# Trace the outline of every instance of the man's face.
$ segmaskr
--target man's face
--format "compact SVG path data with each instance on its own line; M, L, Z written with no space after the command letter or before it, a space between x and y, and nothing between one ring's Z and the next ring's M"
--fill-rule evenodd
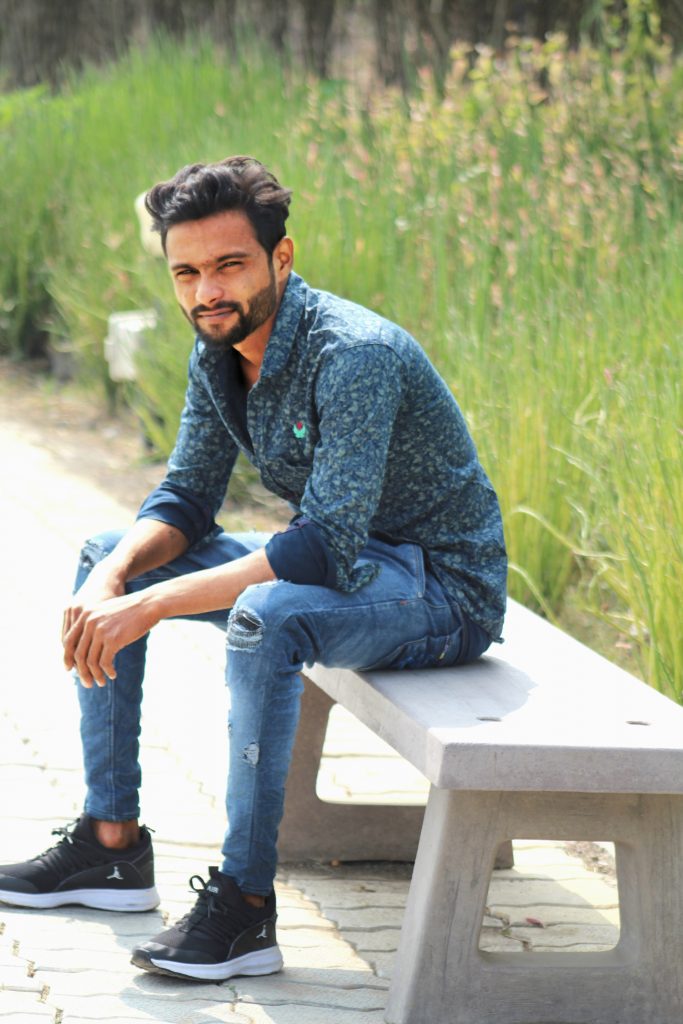
M236 346L274 318L286 276L282 277L276 251L272 259L260 245L248 218L242 211L226 211L203 219L181 223L169 229L166 241L167 256L177 298L183 312L202 340L208 344L227 348Z

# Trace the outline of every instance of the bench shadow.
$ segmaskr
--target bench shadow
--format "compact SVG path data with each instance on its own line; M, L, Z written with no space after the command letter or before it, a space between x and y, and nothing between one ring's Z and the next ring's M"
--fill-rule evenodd
M458 729L479 727L489 722L497 722L524 706L537 686L533 678L522 670L488 653L470 664L458 666L454 669L386 671L359 673L370 687L400 709L426 723L438 722L438 729Z
M33 963L38 978L50 985L50 975L70 974L83 979L82 991L77 980L70 980L65 991L93 1006L92 1017L99 1016L100 1001L115 1000L135 1018L142 1014L163 1024L186 1019L194 1024L210 1024L225 1019L229 1012L248 1020L256 1007L261 1024L291 1024L294 1012L301 1024L313 1024L335 1010L348 1012L348 1020L379 1020L386 1003L390 975L408 891L410 870L408 865L368 863L331 868L326 865L307 865L304 879L286 883L320 909L322 918L302 925L295 912L289 914L285 899L280 914L280 939L286 966L281 974L256 978L240 977L217 983L201 983L146 974L129 965L130 949L167 926L159 910L140 914L115 914L69 906L52 911L28 911L1 905L0 916L6 923L5 935L12 938L11 919L16 915L35 915L36 941L45 947ZM493 873L480 945L486 956L518 950L519 955L554 949L561 953L614 948L619 933L613 919L618 889L606 884L599 873L588 872L579 858L566 860L557 878L537 850L548 844L528 843L532 851L518 850L519 867ZM597 889L602 880L605 892L593 903L580 894L580 886ZM339 906L339 883L358 897ZM349 924L349 910L362 911L362 919ZM54 980L54 1002L60 1006L58 981ZM67 1022L70 1014L68 995L64 1001ZM30 955L29 941L21 954Z

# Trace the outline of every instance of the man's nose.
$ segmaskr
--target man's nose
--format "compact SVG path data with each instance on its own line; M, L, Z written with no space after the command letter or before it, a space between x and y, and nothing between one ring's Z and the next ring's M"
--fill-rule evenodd
M199 280L196 296L197 304L210 305L220 300L223 296L223 289L218 279L212 275L202 275Z

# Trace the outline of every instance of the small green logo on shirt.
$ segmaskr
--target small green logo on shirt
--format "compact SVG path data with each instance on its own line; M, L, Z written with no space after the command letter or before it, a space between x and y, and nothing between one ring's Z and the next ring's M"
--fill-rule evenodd
M298 438L302 438L306 436L307 430L306 424L300 420L293 425L293 434Z

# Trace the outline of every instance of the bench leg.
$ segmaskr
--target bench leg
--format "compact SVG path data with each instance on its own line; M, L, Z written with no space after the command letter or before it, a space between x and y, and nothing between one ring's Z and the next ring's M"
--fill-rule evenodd
M284 815L279 831L278 848L280 860L320 859L413 861L415 857L424 815L424 806L334 804L320 800L315 789L330 710L334 703L320 688L304 677L305 690L302 696L301 713L287 785Z
M303 676L304 686L299 724L287 784L284 814L279 832L278 845L279 856L282 861L314 859L415 861L425 810L423 806L334 804L320 800L316 793L316 784L330 712L335 702L316 685ZM500 845L495 861L495 868L509 868L514 865L512 843L508 840Z
M389 1024L500 1024L501 1020L529 1024L656 1024L680 1024L683 1004L683 796L652 795L449 792L432 788L408 900L386 1016ZM478 948L480 929L495 852L503 836L533 839L609 839L615 842L620 901L621 935L615 950L593 953L482 953Z

